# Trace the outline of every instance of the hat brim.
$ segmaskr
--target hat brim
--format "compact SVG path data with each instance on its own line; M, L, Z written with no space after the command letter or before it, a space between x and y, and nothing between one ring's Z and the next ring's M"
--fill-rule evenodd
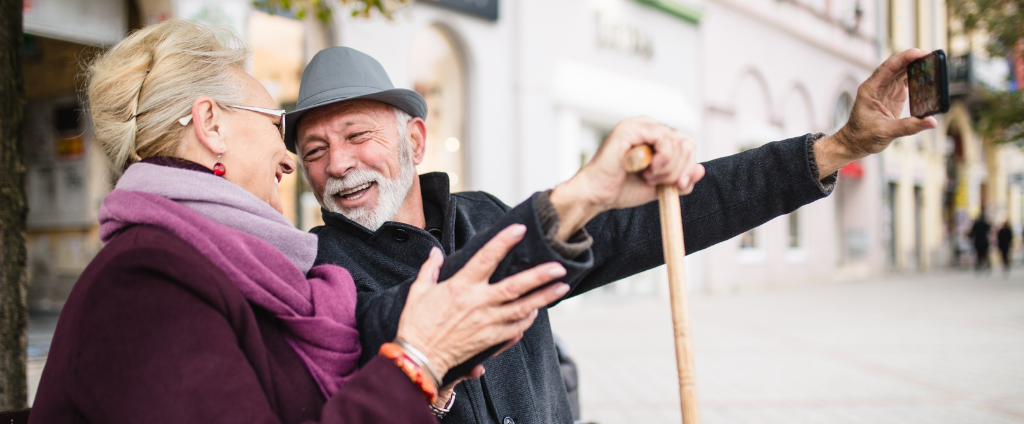
M288 150L293 153L297 153L296 146L298 128L303 115L312 110L320 107L351 100L369 100L378 101L401 109L411 116L420 118L425 120L427 115L427 106L425 101L419 93L411 90L398 88L378 91L366 92L367 87L345 87L323 92L309 98L304 104L286 115L287 124L285 138L285 143Z

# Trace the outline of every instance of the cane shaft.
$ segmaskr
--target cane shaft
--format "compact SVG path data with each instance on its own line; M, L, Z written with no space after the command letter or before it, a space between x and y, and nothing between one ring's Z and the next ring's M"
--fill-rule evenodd
M659 203L664 256L669 278L670 294L682 416L684 424L699 424L700 420L698 407L687 294L684 270L684 260L685 254L679 193L677 187L671 184L664 184L657 187ZM623 158L623 164L628 173L641 172L649 166L653 158L653 151L649 145L638 145L630 149Z
M699 424L700 420L698 407L687 294L684 271L684 262L685 252L679 194L676 185L658 185L658 192L664 255L668 271L672 314L682 415L684 424Z

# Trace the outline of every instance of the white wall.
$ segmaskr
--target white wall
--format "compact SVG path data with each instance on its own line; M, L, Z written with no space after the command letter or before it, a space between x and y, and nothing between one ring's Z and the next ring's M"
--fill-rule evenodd
M860 26L863 38L850 37L843 29L789 3L765 0L746 1L716 0L706 2L705 18L701 26L701 61L704 90L704 124L707 157L722 157L770 141L798 136L810 132L831 132L836 101L843 90L854 94L857 84L868 76L877 62L877 51L871 38L875 31L873 2L861 2L865 9ZM861 269L851 271L840 266L842 231L839 227L835 195L798 210L803 247L795 250L788 247L788 218L780 217L757 229L758 248L751 251L740 249L737 238L708 249L705 278L712 290L731 290L751 287L842 278L842 272L866 273L881 266L880 246L869 249L869 256L857 262ZM881 186L877 158L864 161L865 177L860 181L846 182L845 223L868 229L868 240L880 240ZM832 17L838 21L842 16L841 10L833 9Z
M513 2L502 2L498 22L492 22L438 8L416 3L411 6L408 14L401 14L392 22L377 18L366 20L341 18L336 30L339 44L363 51L380 61L396 87L412 88L412 78L410 73L412 40L417 30L423 26L440 24L449 29L454 38L460 43L466 60L468 84L466 139L462 145L467 149L468 183L469 190L485 190L507 201L516 201L517 152L514 141L514 108L512 36Z
M692 24L630 0L598 1L588 2L525 0L500 2L499 21L493 22L418 3L391 23L383 19L359 20L341 19L337 29L339 43L366 52L380 61L397 87L411 88L410 66L412 39L419 27L434 24L445 26L462 45L467 63L468 91L466 144L469 166L469 190L485 190L512 204L570 177L578 169L581 126L587 124L610 129L617 121L634 115L651 114L696 136L700 133L696 29ZM597 14L637 29L652 40L654 52L650 58L597 45Z
M359 49L380 61L397 87L413 88L410 71L412 40L419 28L428 25L443 25L462 46L466 62L468 85L466 136L463 145L467 149L468 189L488 191L510 204L519 203L536 191L547 189L571 177L580 168L581 156L593 152L600 133L611 129L619 120L646 114L673 126L699 141L702 136L698 27L692 23L632 0L512 0L500 2L499 20L492 22L416 2L393 22L377 18L369 20L340 18L336 30L339 44ZM630 49L630 43L601 43L599 31L624 31L640 38L646 49ZM699 286L700 263L688 267L692 286Z

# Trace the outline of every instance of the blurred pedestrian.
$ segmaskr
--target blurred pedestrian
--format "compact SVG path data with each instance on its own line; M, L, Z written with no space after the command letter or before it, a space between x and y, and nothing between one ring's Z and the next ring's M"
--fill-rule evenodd
M1007 220L997 233L997 245L1000 251L1005 273L1008 275L1010 270L1010 250L1013 239L1013 234L1008 220Z
M989 270L991 266L989 255L991 225L988 222L984 210L982 210L972 227L970 234L972 239L976 254L975 270L980 273L985 270Z

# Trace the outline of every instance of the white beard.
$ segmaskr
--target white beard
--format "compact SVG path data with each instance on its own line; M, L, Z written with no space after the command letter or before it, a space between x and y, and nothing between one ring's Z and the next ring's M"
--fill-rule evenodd
M399 158L400 172L396 179L387 179L380 173L374 170L360 169L351 171L343 178L328 177L322 198L322 206L329 211L341 214L372 231L376 231L385 223L394 219L397 215L411 187L416 176L415 165L412 160L410 149L407 141L403 140L399 148ZM377 205L365 205L353 208L343 208L335 202L333 195L367 184L375 182L378 189Z

